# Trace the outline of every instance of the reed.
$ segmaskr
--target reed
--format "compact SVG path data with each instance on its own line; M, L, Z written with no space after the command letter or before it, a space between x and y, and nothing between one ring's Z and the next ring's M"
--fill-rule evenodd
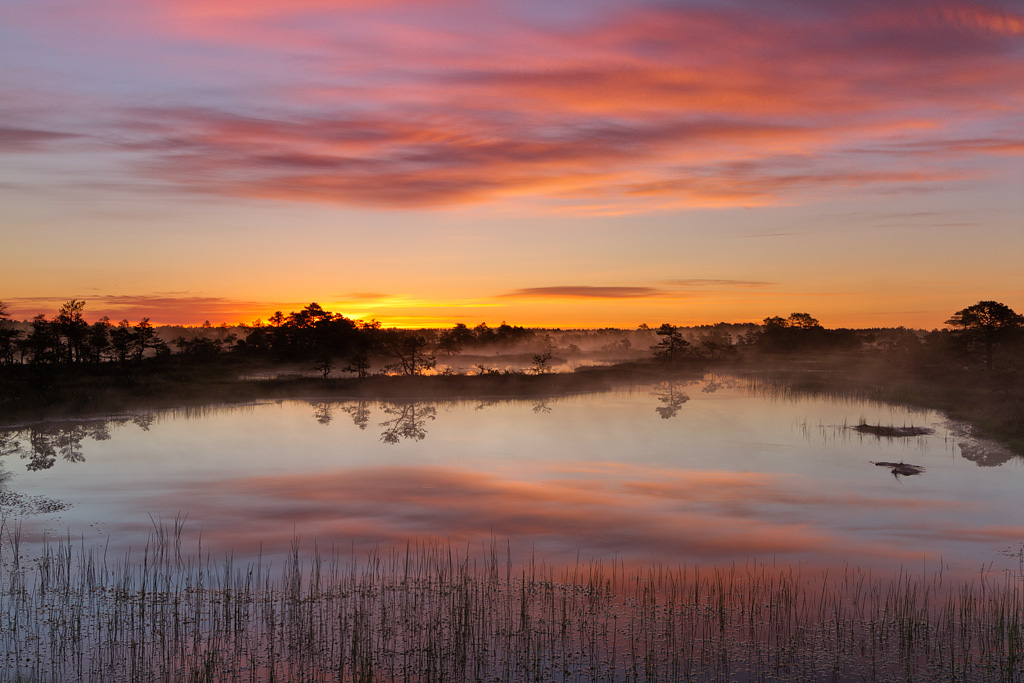
M3 527L0 572L0 681L192 682L549 681L561 682L622 681L1024 681L1024 598L1020 574L985 575L969 582L952 582L942 574L885 578L851 568L832 576L753 564L722 568L652 566L640 569L615 562L553 566L535 558L518 565L496 543L474 550L433 542L352 558L335 552L303 551L296 541L284 562L261 559L240 565L229 557L216 560L202 551L182 553L180 522L157 528L141 552L115 558L67 539L49 544L29 560L16 527Z

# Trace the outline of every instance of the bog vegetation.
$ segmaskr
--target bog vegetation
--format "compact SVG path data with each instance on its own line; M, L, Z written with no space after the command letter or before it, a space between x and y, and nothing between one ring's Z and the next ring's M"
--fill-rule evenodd
M769 317L759 323L710 325L684 329L667 323L655 328L584 330L528 329L503 323L497 327L459 324L448 330L387 330L375 321L355 321L314 304L249 325L154 328L146 317L137 322L86 321L84 301L71 300L50 318L41 313L30 321L10 321L0 301L0 417L43 411L78 412L159 402L237 400L272 395L322 394L365 395L390 391L429 393L423 382L397 384L387 378L434 376L434 387L458 393L540 393L590 389L598 383L718 367L802 391L850 393L880 400L937 408L975 425L981 434L998 438L1024 454L1024 317L1000 302L982 301L951 314L945 329L928 331L904 329L826 329L808 313ZM460 371L455 360L472 357L473 365ZM454 375L474 376L474 382L453 379Z
M356 560L301 553L297 541L283 567L258 561L244 566L181 552L179 526L157 528L139 557L114 559L67 542L50 545L35 564L22 561L16 529L4 529L0 602L0 681L218 682L521 681L907 681L1018 682L1024 680L1024 587L1019 574L980 576L971 583L950 583L941 575L880 577L848 568L831 575L756 565L702 571L696 567L627 567L617 562L554 567L533 561L518 566L494 543L474 553L435 543Z

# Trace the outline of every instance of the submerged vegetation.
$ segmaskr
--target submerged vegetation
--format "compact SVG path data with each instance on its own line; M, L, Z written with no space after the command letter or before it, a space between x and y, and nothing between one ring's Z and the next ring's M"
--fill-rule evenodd
M426 681L946 681L1015 683L1024 680L1024 586L1019 575L983 575L967 583L952 582L941 573L928 577L899 574L887 579L848 568L832 575L754 565L708 570L692 567L627 567L618 562L555 567L532 561L519 566L493 543L475 556L440 543L372 554L360 561L300 552L298 541L281 567L262 560L243 566L182 553L180 522L172 528L158 527L139 556L115 558L65 542L48 545L36 561L25 560L16 529L4 529L0 604L0 681L126 681L257 682Z

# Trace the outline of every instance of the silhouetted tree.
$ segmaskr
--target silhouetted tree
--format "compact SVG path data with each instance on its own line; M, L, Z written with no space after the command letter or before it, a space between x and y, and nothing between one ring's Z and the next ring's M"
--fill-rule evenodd
M52 363L59 361L60 351L59 338L53 324L42 314L38 314L33 319L31 323L32 330L25 341L25 349L31 357L31 362L35 364Z
M134 335L129 322L127 319L122 319L117 325L112 327L109 333L111 345L114 355L114 359L122 363L126 363L133 353L133 345Z
M341 371L355 373L358 377L363 378L368 376L371 365L367 354L361 351L355 353L351 356L348 364Z
M830 346L828 332L819 324L818 320L806 313L792 313L787 319L777 316L765 318L759 335L751 335L749 339L754 340L758 347L766 351L786 353L809 350L816 347L824 348Z
M551 372L552 370L550 363L553 355L550 351L533 355L533 371L537 374L546 374Z
M89 361L93 363L99 363L105 360L111 349L110 331L112 327L108 316L104 317L92 324L89 329L87 345L88 351Z
M9 312L8 305L4 302L0 300L0 364L4 364L9 365L14 363L15 352L18 346L17 342L22 336L22 331L9 325Z
M482 322L474 328L474 331L477 345L484 345L493 343L495 340L495 332L484 322Z
M155 330L152 326L148 317L144 317L134 326L130 340L133 356L136 361L142 361L146 351L151 349L155 351L157 355L163 355L169 353L170 349L164 341L158 337Z
M384 366L387 371L405 375L417 375L436 366L436 360L434 356L427 353L428 340L423 335L395 330L388 330L384 339L385 343L383 353L395 361Z
M1000 343L1011 339L1019 335L1024 324L1024 316L1020 315L1004 304L993 301L981 301L957 312L945 323L959 328L969 344L981 344L984 349L983 353L987 370L991 370L993 365L994 348Z
M219 339L200 334L194 338L190 339L182 335L175 337L171 341L177 349L179 354L192 357L198 359L208 360L221 355L227 350L224 340Z
M697 340L701 347L711 359L717 359L729 354L735 352L730 332L723 328L717 326L706 330L699 335Z
M684 338L678 328L668 323L664 323L657 329L656 334L662 338L653 348L655 358L666 363L677 363L686 356L690 343Z
M494 332L494 340L496 343L508 346L512 346L530 339L534 335L531 331L519 326L508 325L504 320Z
M467 345L473 345L476 341L476 335L463 323L457 323L452 329L444 332L439 336L437 346L438 350L449 355L453 355L458 352Z
M63 304L53 322L55 332L62 340L60 352L63 362L72 363L83 361L85 341L88 335L89 327L83 316L85 301L71 300Z
M314 369L321 374L323 379L327 379L334 367L332 359L328 356L322 356L316 363Z

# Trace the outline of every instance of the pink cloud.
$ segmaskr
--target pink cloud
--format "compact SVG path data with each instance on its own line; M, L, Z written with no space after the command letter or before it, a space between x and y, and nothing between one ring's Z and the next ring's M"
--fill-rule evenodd
M1010 123L1023 104L1024 61L1017 46L1022 16L993 2L827 5L768 1L745 11L725 5L675 6L637 4L584 12L581 4L563 8L575 21L555 21L529 8L447 2L331 3L321 0L210 3L153 1L131 10L142 35L158 35L171 55L200 43L218 51L201 71L233 79L218 106L201 106L187 96L152 99L172 104L150 108L120 107L120 115L80 123L98 147L131 155L124 172L158 179L179 192L393 207L445 206L528 197L537 202L588 207L607 212L686 206L750 206L798 202L819 194L870 188L925 189L949 186L975 177L963 160L1020 154L1021 138ZM44 131L58 127L41 125L6 135L20 149L46 151ZM45 32L44 14L21 8L13 17ZM902 154L907 147L928 146L934 157L926 163ZM172 61L153 65L181 77ZM101 3L85 13L113 12L112 5ZM89 23L92 38L107 30Z

